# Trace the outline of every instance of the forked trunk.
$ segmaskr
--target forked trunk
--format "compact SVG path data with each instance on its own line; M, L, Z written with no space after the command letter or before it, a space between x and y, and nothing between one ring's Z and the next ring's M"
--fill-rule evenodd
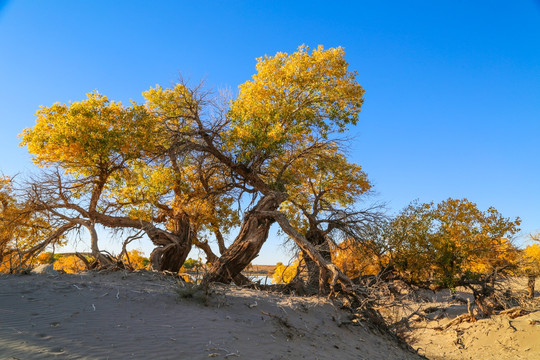
M262 246L267 239L270 227L275 221L272 217L260 216L259 212L264 211L276 211L282 201L283 197L278 193L271 193L271 194L263 196L252 210L246 213L239 233L234 242L222 255L217 262L213 264L204 279L204 283L218 282L229 283L257 257Z

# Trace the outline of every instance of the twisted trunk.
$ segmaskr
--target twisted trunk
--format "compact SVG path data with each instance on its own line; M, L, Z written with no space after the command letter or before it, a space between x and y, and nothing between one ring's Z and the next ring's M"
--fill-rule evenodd
M252 210L246 213L239 233L234 242L211 267L204 279L204 283L216 282L229 283L257 257L262 246L268 237L269 230L274 221L273 217L260 215L261 211L276 211L285 197L280 193L271 192L270 194L263 196Z
M165 271L178 272L185 261L192 247L193 232L189 219L185 214L177 215L172 219L173 229L169 231L158 228L148 221L133 219L125 217L117 217L105 215L96 212L91 215L96 221L105 226L113 228L124 227L140 229L144 231L156 247L152 252L150 257L152 268L159 271Z
M147 231L146 232L150 238L157 247L152 252L150 256L150 261L153 269L160 271L170 271L176 273L179 271L186 259L191 249L193 241L193 231L188 217L185 214L176 216L172 221L174 229L170 232L155 228Z

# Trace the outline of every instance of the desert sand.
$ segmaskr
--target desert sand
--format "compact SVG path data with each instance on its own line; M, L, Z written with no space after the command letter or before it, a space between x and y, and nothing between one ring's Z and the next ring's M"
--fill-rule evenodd
M472 304L474 300L471 292L459 287L453 295L449 289L435 292L427 290L419 290L413 293L403 294L409 299L396 302L395 308L387 307L379 309L390 322L405 318L409 319L398 329L403 338L417 351L429 359L438 360L485 359L500 360L521 359L540 360L540 301L538 297L534 300L529 300L521 306L501 311L488 318L483 318L475 306L471 306L475 321L457 321L469 315L467 300ZM513 279L502 286L517 292L525 292L526 279Z
M322 297L303 298L229 286L214 286L209 296L182 286L172 277L150 272L129 273L121 272L48 275L0 275L0 359L281 359L418 359L423 358L404 349L391 337L369 328L367 324L356 324L349 322L349 314Z

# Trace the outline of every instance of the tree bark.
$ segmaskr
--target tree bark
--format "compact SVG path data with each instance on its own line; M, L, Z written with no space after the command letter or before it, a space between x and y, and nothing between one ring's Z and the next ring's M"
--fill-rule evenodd
M91 244L91 249L92 255L99 265L104 266L111 265L112 263L111 259L100 252L98 244L98 235L93 222L89 221L85 221L81 224L86 227L90 234Z
M307 253L303 251L305 261L308 273L308 278L307 285L308 289L318 289L320 293L327 293L329 289L328 278L328 273L325 267L320 267ZM312 226L307 232L305 237L308 242L312 244L326 262L330 263L332 260L329 245L323 233L318 229Z
M158 246L153 250L150 256L151 265L154 270L163 271L170 271L176 273L179 271L186 259L192 247L193 232L189 218L185 215L175 217L173 221L173 231L169 232L155 228L150 231L146 231L151 240Z
M246 213L239 233L235 240L220 258L218 262L214 263L207 274L204 279L204 283L218 282L229 283L257 257L262 246L267 239L270 227L276 221L270 216L261 216L260 211L272 212L276 210L285 197L280 193L273 193L263 196L252 210Z
M532 274L529 274L528 277L528 282L527 289L528 297L532 299L533 297L534 299L535 288L535 284L536 276Z
M164 271L178 272L185 261L192 247L193 231L189 219L185 214L176 216L173 220L173 227L172 231L168 231L158 228L148 221L133 219L126 217L117 217L105 215L96 212L91 215L99 223L105 226L113 228L123 227L134 228L144 230L156 247L149 256L153 270Z
M342 273L336 265L326 260L312 244L290 224L285 214L278 211L274 211L272 212L265 212L260 214L264 216L272 216L279 224L283 231L291 237L303 252L307 253L312 260L318 265L320 269L323 269L323 276L325 276L325 272L330 272L330 296L335 292L335 286L338 282L346 293L352 293L352 283L348 276Z

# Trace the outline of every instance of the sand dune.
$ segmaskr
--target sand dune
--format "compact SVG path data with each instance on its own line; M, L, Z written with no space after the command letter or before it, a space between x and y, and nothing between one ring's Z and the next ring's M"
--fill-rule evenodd
M404 350L391 338L370 330L366 325L354 326L347 321L348 314L338 309L324 298L304 298L271 294L264 292L233 287L215 287L209 296L180 288L184 299L174 290L179 288L174 279L150 272L130 273L116 272L103 274L89 273L78 275L0 275L0 359L291 359L418 359L422 357Z

